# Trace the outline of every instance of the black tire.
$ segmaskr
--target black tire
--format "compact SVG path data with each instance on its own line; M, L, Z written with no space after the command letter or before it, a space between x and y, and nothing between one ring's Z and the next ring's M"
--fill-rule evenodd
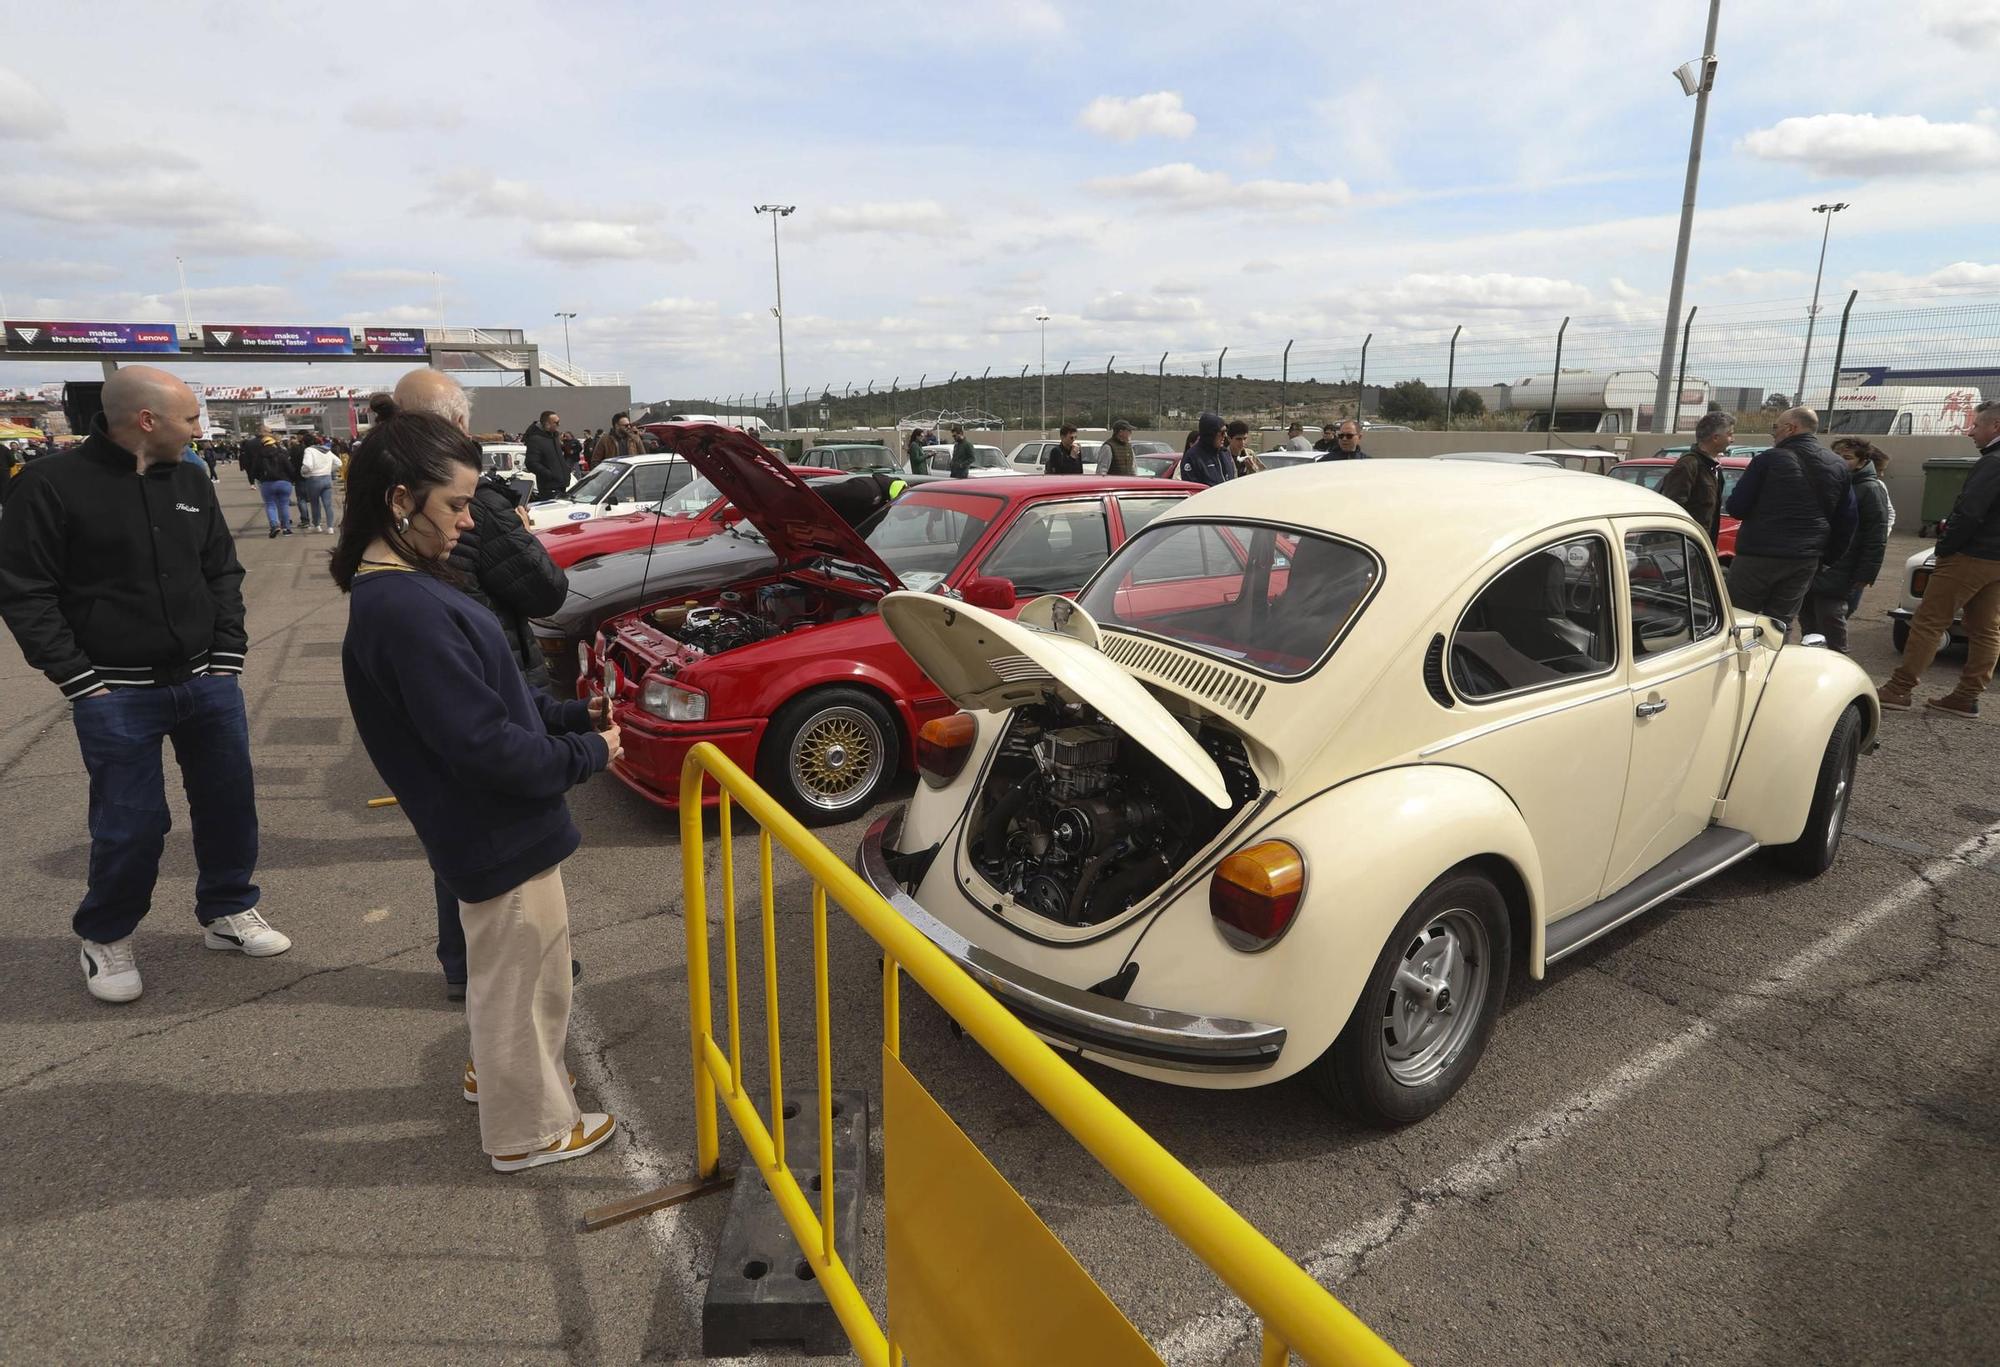
M805 694L782 707L771 723L759 752L758 781L806 826L820 826L850 820L867 811L896 776L900 761L900 731L889 709L873 694L855 688L829 687Z
M1892 619L1892 643L1894 648L1899 654L1906 649L1910 634L1911 627L1909 621L1902 619Z
M1439 879L1418 898L1388 938L1346 1025L1329 1050L1309 1068L1309 1079L1331 1103L1361 1123L1382 1129L1422 1120L1445 1104L1475 1068L1501 1010L1511 965L1511 927L1504 899L1491 881L1473 872L1450 872ZM1419 976L1460 993L1440 1005L1421 1003L1397 984L1405 964L1424 967ZM1435 973L1440 935L1454 939L1461 973ZM1412 1033L1397 1037L1413 1015L1419 1018Z
M1835 724L1824 752L1805 826L1798 841L1771 848L1772 858L1791 873L1810 879L1824 873L1835 861L1851 794L1862 724L1858 710L1849 707Z

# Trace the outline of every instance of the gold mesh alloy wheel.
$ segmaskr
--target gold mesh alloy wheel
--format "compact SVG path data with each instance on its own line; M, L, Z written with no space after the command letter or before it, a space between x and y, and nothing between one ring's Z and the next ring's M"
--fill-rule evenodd
M801 727L789 748L788 767L793 786L804 801L823 811L838 811L853 805L874 788L885 761L885 739L876 720L858 708L838 705L813 714Z

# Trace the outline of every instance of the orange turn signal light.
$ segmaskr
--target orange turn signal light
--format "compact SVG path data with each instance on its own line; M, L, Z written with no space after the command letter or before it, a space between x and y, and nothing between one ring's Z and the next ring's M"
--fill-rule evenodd
M1305 875L1303 854L1289 842L1272 839L1236 852L1223 859L1212 878L1210 890L1211 914L1225 938L1236 948L1247 950L1263 949L1280 937L1292 922L1301 901Z
M917 735L915 759L918 769L927 782L937 789L947 786L963 771L977 735L977 724L972 715L964 711L933 719L923 724Z

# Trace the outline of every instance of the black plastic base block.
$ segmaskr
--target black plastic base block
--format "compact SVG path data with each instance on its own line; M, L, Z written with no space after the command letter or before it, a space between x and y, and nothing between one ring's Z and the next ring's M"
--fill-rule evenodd
M765 1351L787 1351L812 1356L841 1356L852 1352L846 1335L755 1165L746 1160L739 1171L703 1303L703 1355L710 1357L742 1357ZM869 1126L868 1101L864 1092L838 1090L834 1093L833 1146L836 1250L850 1271L856 1273L862 1206L866 1193ZM785 1139L787 1164L818 1213L819 1135L814 1092L807 1091L786 1101Z

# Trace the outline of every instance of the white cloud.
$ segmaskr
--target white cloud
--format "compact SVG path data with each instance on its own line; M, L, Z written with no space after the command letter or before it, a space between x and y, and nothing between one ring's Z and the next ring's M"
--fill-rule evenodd
M524 238L527 248L539 256L574 264L604 261L646 259L681 262L694 256L687 244L672 235L646 225L585 220L533 224Z
M945 236L961 230L957 218L942 204L934 200L923 199L829 206L822 214L807 219L801 226L805 235L870 233Z
M1089 188L1102 193L1125 196L1171 208L1192 211L1260 208L1291 212L1335 210L1350 203L1353 197L1346 183L1338 179L1314 182L1259 179L1236 182L1226 172L1201 170L1189 162L1164 164L1133 174L1092 180Z
M1569 280L1501 273L1470 274L1409 274L1388 285L1351 291L1342 300L1360 313L1409 320L1439 318L1472 321L1482 315L1513 314L1555 315L1589 305L1592 293L1586 286Z
M1785 119L1770 128L1754 131L1743 138L1740 145L1745 152L1760 159L1798 164L1821 176L1903 175L1962 171L2000 165L2000 131L1986 123L1935 123L1922 116L1831 113Z
M0 138L39 139L56 133L65 126L65 118L60 108L43 91L17 72L0 66Z
M344 271L335 278L343 289L396 291L415 288L432 289L438 282L432 272L412 269L387 268ZM444 276L443 283L452 284L452 277Z
M1145 294L1129 294L1119 290L1096 296L1085 312L1092 322L1151 322L1194 319L1205 312L1202 300L1190 294L1171 294L1161 291Z
M1950 41L1983 50L2000 49L2000 0L1928 0L1924 7L1925 26L1932 32Z
M1849 285L1871 296L1893 292L1905 298L1938 298L1975 293L2000 294L2000 264L1986 264L1961 261L1921 275L1892 271L1859 272L1850 278Z
M1812 277L1808 272L1791 269L1759 270L1740 267L1707 276L1693 283L1696 294L1727 295L1743 298L1769 297L1779 295L1790 296L1809 283Z
M116 278L119 273L117 268L101 262L82 262L63 260L46 260L32 262L18 263L11 268L12 273L26 279L48 281L104 282Z
M217 205L218 187L203 177L183 172L159 171L118 178L77 179L53 175L29 175L11 179L4 209L35 218L100 227L149 227L209 223L220 217Z
M381 132L398 132L431 130L448 131L460 128L465 121L461 110L433 102L391 99L372 99L352 103L343 113L344 121L354 127Z
M292 291L276 284L243 285L195 288L187 291L186 304L190 306L198 323L280 323L297 321L290 316L297 308ZM141 319L167 319L183 321L183 298L179 291L140 295L129 307L130 313L120 315Z
M193 228L177 237L176 243L186 254L199 253L216 256L289 256L302 257L322 255L328 250L325 245L288 226L273 223L228 219Z
M404 304L370 309L343 315L336 322L353 327L406 325L423 326L436 326L439 312L434 304Z
M484 170L466 169L443 174L434 180L429 204L476 217L547 219L560 217L555 200L526 181L504 180Z
M134 142L105 142L74 140L61 144L59 155L62 162L109 171L148 170L196 170L199 164L195 159L175 149L153 144Z
M1181 139L1191 136L1196 128L1196 119L1183 108L1178 92L1162 91L1129 98L1105 95L1095 98L1081 112L1077 121L1081 127L1121 142L1130 142L1142 136L1156 136Z

